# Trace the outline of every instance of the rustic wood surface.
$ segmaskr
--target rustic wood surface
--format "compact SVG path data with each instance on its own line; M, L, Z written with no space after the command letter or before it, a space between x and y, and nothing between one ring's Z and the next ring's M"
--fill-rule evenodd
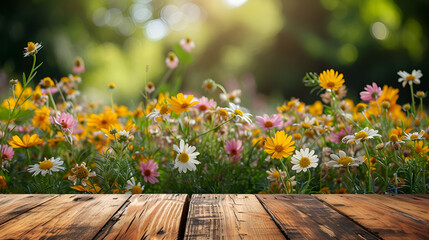
M285 239L283 235L269 215L261 205L257 198L253 195L213 194L215 195L203 194L192 195L192 197L189 208L185 235L185 239Z
M416 218L402 211L400 206L396 206L392 209L392 197L382 196L385 199L377 199L376 195L359 195L346 194L342 195L314 195L319 199L325 202L357 223L384 239L429 239L429 223L425 221ZM408 207L411 205L402 202L403 205ZM426 203L426 207L429 202L427 198Z
M190 197L185 194L104 195L26 195L13 194L9 195L0 195L0 239L170 239L292 239L429 239L429 195L311 195L279 195L195 194Z
M376 239L378 238L354 223L350 220L324 204L321 204L317 199L310 195L259 195L258 197L264 206L277 222L281 229L287 236L290 240L297 239Z
M179 236L179 232L182 215L187 213L183 213L188 203L188 196L184 194L174 194L169 195L165 194L156 194L154 195L133 195L128 201L127 207L117 212L117 214L107 226L97 235L96 239L177 239Z

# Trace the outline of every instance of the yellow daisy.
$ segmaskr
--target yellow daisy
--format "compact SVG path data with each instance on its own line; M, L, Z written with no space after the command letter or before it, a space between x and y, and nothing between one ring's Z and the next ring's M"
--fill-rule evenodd
M320 85L322 88L334 90L334 91L339 89L343 84L345 80L343 78L343 74L338 74L338 72L331 69L332 70L327 70L322 72L319 77Z
M178 93L176 97L172 97L169 99L167 99L167 102L172 105L171 109L177 114L179 114L184 111L189 111L189 109L199 103L197 102L199 101L193 101L194 96L192 95L187 95L185 99L185 97L182 93Z
M271 158L275 158L280 159L289 157L293 152L295 150L294 141L292 141L292 137L288 135L283 131L277 131L274 138L268 137L267 137L264 148L267 153L271 155Z
M31 136L28 134L27 134L23 136L22 140L16 135L12 137L13 140L8 143L14 148L28 148L32 146L42 144L43 142L43 140L39 138L39 136L38 134L34 134Z

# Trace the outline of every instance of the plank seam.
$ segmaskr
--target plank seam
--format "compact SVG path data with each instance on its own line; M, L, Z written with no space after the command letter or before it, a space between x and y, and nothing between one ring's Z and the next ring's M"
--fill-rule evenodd
M60 195L56 195L52 197L47 199L44 201L26 210L22 212L18 215L15 216L0 224L0 226L19 216L20 216L29 211L46 203L58 197Z
M354 223L358 226L365 230L369 233L373 235L377 238L381 240L383 240L383 238L381 237L376 233L372 231L368 228L360 224L352 218L349 216L345 214L327 202L326 202L321 199L320 199L312 194L310 195L313 197L330 208L342 215Z
M286 232L282 229L280 221L277 220L274 215L263 202L259 197L260 196L255 195L256 198L260 203L271 218L273 220L280 231L284 236L287 240L291 240L288 236Z
M187 195L183 206L181 219L179 227L178 238L178 240L180 240L184 239L185 235L186 227L189 213L190 199L189 195Z
M103 226L93 238L94 239L104 239L107 235L109 232L120 219L122 216L126 211L128 207L131 203L130 198L131 200L131 194L126 201L123 204Z

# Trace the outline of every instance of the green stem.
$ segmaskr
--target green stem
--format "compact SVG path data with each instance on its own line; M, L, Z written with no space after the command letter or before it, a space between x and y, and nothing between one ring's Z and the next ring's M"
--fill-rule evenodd
M373 193L372 184L371 167L371 162L369 153L366 146L364 142L362 140L362 144L365 150L366 156L367 156L368 166L368 193Z
M307 170L308 174L308 180L306 185L304 189L306 191L308 188L309 184L311 180L311 172L308 168Z
M286 167L284 163L283 162L283 157L280 161L286 173L287 177L287 183L291 184L290 185L291 189L291 191L293 187L291 182L290 181L290 176ZM284 185L286 193L288 194L290 193L289 190L288 185L286 185L288 184Z
M415 115L415 111L416 111L415 107L415 103L413 89L413 84L411 84L410 87L412 102L412 112L414 117Z
M48 94L51 100L53 107L55 111L55 114L58 112L56 106L53 96L51 92L50 88L47 89L48 93Z

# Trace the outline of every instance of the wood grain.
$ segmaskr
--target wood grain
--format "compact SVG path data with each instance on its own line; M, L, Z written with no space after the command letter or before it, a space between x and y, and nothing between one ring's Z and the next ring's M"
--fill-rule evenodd
M269 213L273 216L277 223L288 238L292 240L295 239L376 239L378 238L361 227L310 195L286 195L282 194L274 195L262 194L257 196Z
M92 239L102 228L129 197L129 195L61 195L34 208L8 221L0 226L0 239L61 239Z
M124 206L127 206L116 213L111 220L95 238L96 239L171 239L178 239L179 235L180 226L182 218L182 214L187 214L187 206L189 202L187 194L154 194L152 195L133 195Z
M429 223L429 199L411 195L375 195L375 194L368 197L365 195L358 195L354 196L354 198L373 203L377 205L381 204L394 209L401 212L425 222Z
M255 196L242 194L238 195L228 194L216 194L212 195L204 194L194 194L191 199L187 221L185 235L185 239L286 239L274 222Z
M429 239L429 224L394 208L389 207L385 204L377 203L371 200L376 195L351 195L353 194L333 195L313 195L318 199L323 201L372 232L384 239ZM389 201L389 199L385 199L385 201Z
M50 200L58 196L56 195L44 195L46 194L41 195L19 194L5 194L0 196L0 225L19 215L28 211L33 208Z

